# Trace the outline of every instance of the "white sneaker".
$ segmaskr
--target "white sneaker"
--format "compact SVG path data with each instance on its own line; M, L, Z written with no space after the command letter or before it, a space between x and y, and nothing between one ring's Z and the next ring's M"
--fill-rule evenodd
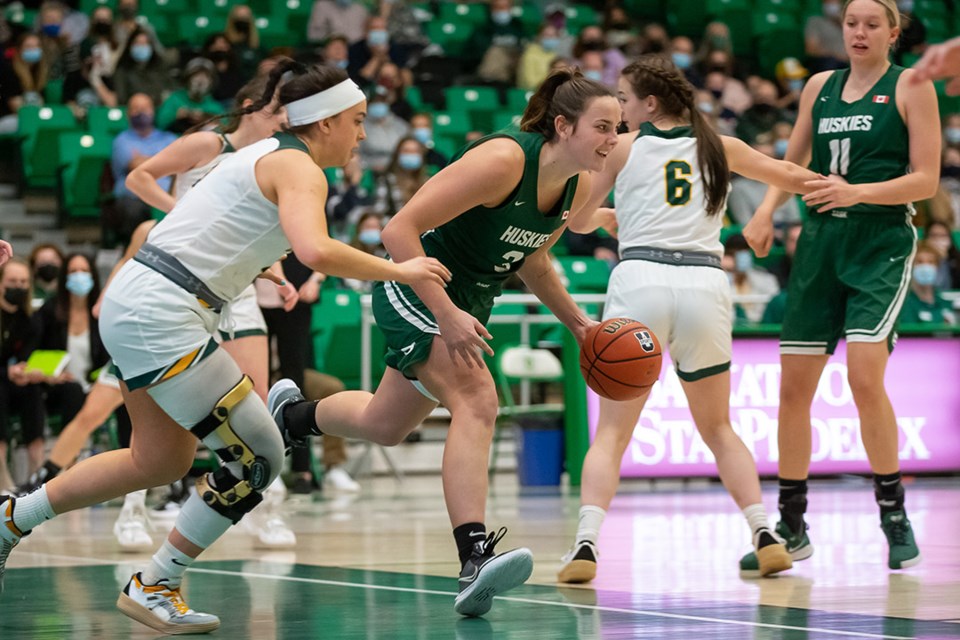
M343 469L339 467L332 467L325 472L324 477L324 486L331 489L338 491L354 493L360 492L361 486Z
M256 536L255 547L262 548L278 549L291 548L297 544L296 535L278 514L268 518L262 527L258 531Z
M173 635L197 633L206 633L216 630L220 625L219 617L209 614L196 612L189 608L182 597L179 586L171 588L163 579L156 585L142 585L141 574L137 572L130 580L119 596L117 606L125 615L149 627L161 632Z
M113 531L119 545L124 552L137 552L150 550L155 546L147 530L147 521L145 516L135 510L124 507L114 525Z
M595 544L588 540L583 540L575 543L573 547L561 558L561 567L558 573L558 582L577 584L589 582L596 577L599 554Z

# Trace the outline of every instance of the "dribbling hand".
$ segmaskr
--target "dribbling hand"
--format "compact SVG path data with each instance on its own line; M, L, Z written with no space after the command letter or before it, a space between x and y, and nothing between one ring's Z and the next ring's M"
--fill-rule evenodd
M419 256L396 264L398 274L395 281L405 284L413 284L425 281L440 285L445 287L452 277L450 271L440 262L434 258Z

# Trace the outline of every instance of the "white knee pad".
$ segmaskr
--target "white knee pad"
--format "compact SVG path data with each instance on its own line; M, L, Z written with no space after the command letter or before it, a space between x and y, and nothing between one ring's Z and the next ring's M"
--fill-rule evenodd
M188 540L202 549L208 548L234 524L231 519L219 513L209 505L197 494L191 494L182 507L175 524L175 528Z

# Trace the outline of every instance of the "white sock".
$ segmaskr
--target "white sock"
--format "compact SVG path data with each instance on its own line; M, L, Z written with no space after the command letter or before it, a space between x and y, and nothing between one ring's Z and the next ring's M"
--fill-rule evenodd
M750 528L751 534L755 535L760 529L770 529L768 518L765 508L761 502L748 506L742 510Z
M580 507L579 516L579 523L576 541L589 541L596 546L602 524L607 511L599 507L586 505Z
M195 559L185 554L172 545L169 540L165 540L162 546L153 556L150 563L141 575L143 585L156 585L160 579L166 579L171 586L178 587L186 569L193 563Z
M35 491L21 498L16 498L13 511L13 522L20 530L26 533L38 525L56 516L47 495L46 484Z
M147 490L141 490L139 491L135 491L127 494L124 499L123 510L133 510L138 507L145 508L145 502Z

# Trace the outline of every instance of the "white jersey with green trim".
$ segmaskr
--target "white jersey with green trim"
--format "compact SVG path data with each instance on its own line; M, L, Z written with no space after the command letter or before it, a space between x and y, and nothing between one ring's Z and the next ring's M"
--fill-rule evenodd
M697 144L692 128L687 126L661 131L649 123L643 123L632 144L626 164L619 173L615 185L615 200L620 251L632 247L652 247L669 250L705 252L721 257L724 251L719 237L723 221L723 215L707 217L705 209L706 201L700 168L697 158Z

